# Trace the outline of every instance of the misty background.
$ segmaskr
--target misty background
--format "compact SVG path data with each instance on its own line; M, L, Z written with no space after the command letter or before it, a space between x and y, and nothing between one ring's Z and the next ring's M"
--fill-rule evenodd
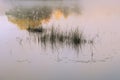
M57 80L120 80L120 68L119 70L120 64L120 31L120 0L0 0L0 54L0 79L3 80ZM29 34L28 32L24 30L20 30L17 26L9 21L5 14L7 10L8 11L18 6L20 7L24 7L43 6L43 5L52 6L54 7L59 6L65 6L72 7L76 6L79 7L81 13L78 15L72 15L65 20L63 19L57 22L53 21L54 23L58 23L62 25L63 29L69 29L69 26L65 27L64 26L65 24L70 25L70 27L80 26L78 27L83 31L87 38L92 38L98 35L98 37L96 40L95 47L93 48L94 58L97 61L92 61L88 63L80 62L79 59L82 60L88 60L90 57L90 52L91 50L85 47L84 47L82 51L80 51L79 57L76 57L76 53L71 49L64 46L63 49L59 48L58 51L62 53L59 54L60 59L56 59L58 58L58 54L54 54L54 53L58 53L57 50L53 51L52 50L48 48L48 50L41 49L40 46L33 43L32 42L30 47L29 41L25 41ZM21 39L23 39L23 46L20 45ZM104 59L108 59L105 62Z

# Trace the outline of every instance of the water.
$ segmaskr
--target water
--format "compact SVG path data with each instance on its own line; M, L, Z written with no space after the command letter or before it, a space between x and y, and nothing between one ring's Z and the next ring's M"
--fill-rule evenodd
M40 42L39 44L36 39L37 35L32 33L30 33L25 29L21 30L17 25L9 21L7 16L5 14L4 16L4 8L0 17L0 71L0 79L3 80L22 80L20 79L27 80L80 80L119 80L119 73L120 75L119 68L120 66L119 61L120 43L119 45L120 37L119 27L120 15L119 2L118 0L102 1L94 1L96 0L91 1L85 0L87 1L80 1L81 13L80 15L71 15L66 19L68 20L64 19L63 18L57 21L53 19L50 20L50 23L46 24L44 24L45 28L50 27L51 27L51 23L52 24L56 25L57 29L68 30L68 32L72 28L78 26L81 31L83 31L85 39L89 40L94 39L94 43L93 45L89 44L85 44L79 49L76 47L57 43L57 45L53 48L49 42L49 40L46 44L46 46ZM1 1L3 8L7 4L12 5L8 2ZM8 10L5 8L5 12L6 11ZM59 29L58 25L58 23L60 27L61 26Z

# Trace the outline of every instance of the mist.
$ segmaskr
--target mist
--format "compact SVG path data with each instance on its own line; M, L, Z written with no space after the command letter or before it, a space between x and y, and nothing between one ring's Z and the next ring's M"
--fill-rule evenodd
M120 0L0 0L0 60L0 79L5 80L21 80L19 79L26 80L120 80L120 61L120 21ZM49 17L48 23L44 23L43 25L46 29L37 29L32 27L26 28L24 26L33 26L34 21L37 23L36 17L41 21L41 19L48 19ZM59 15L63 14L62 15L59 20L50 16L57 10L59 9L63 12L58 11ZM66 10L69 14L69 16L63 17L65 13ZM33 24L27 25L28 20ZM40 15L35 14L36 13L32 11L37 11ZM41 27L41 23L37 25L34 25ZM25 17L20 17L22 13ZM24 29L20 29L21 24ZM55 26L56 28L48 29ZM47 15L46 11L49 11ZM9 18L12 18L11 22ZM30 19L26 20L26 18L30 18ZM35 15L35 20L33 15ZM45 10L41 10L45 8ZM16 24L16 20L18 23Z

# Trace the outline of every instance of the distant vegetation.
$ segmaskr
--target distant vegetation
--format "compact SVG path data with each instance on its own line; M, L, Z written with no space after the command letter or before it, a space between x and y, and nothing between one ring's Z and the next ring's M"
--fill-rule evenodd
M25 29L29 32L33 34L36 34L37 41L46 44L48 42L49 42L53 45L52 46L57 43L64 44L62 43L69 45L73 45L77 47L81 46L83 44L89 43L90 41L91 40L86 40L82 32L81 33L78 29L72 30L68 32L61 32L54 28L54 26L51 26L51 29L49 30L43 28L41 24L42 24L42 21L47 21L45 22L49 21L50 18L52 14L55 10L58 10L62 12L65 17L66 17L73 12L79 14L80 12L81 11L77 10L79 8L74 7L60 6L54 7L46 6L42 6L40 7L25 8L23 7L17 7L7 12L6 11L6 15L7 15L9 20L14 23L18 25L21 29Z
M62 12L65 17L69 16L69 14L74 13L79 14L80 12L78 8L79 7L75 7L59 6L55 7L49 6L38 6L40 7L36 6L38 7L29 7L31 8L25 7L16 7L12 9L7 12L6 13L7 17L8 16L9 21L14 22L12 23L16 24L22 29L36 28L41 27L41 25L43 21L45 22L49 22L49 20L52 15L52 13L56 10L60 10L58 11Z

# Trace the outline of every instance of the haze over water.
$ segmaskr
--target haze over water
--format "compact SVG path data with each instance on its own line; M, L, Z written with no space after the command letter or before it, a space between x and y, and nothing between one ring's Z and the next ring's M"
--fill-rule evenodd
M65 30L70 30L74 28L79 28L83 33L86 39L94 39L94 42L95 41L93 45L85 44L78 52L78 50L71 47L65 46L59 47L52 49L51 44L48 43L45 49L45 46L41 44L37 44L34 39L34 34L32 37L32 41L29 41L30 37L29 32L26 30L22 30L15 24L9 21L7 16L5 15L6 11L8 11L18 4L23 6L28 7L41 4L44 5L50 5L55 6L61 2L57 1L45 1L47 2L41 1L13 1L7 0L5 1L1 0L0 3L0 57L0 79L3 80L119 80L120 68L119 70L120 64L119 62L120 58L120 33L119 29L120 25L120 1L118 0L86 0L68 1L63 1L62 5L74 6L74 4L78 5L81 12L79 15L73 14L72 14L65 19L61 18L58 20L51 18L49 22L50 23L44 24L45 28L49 28L52 24L56 25L57 30L58 29ZM91 59L91 54L92 52L94 56Z

